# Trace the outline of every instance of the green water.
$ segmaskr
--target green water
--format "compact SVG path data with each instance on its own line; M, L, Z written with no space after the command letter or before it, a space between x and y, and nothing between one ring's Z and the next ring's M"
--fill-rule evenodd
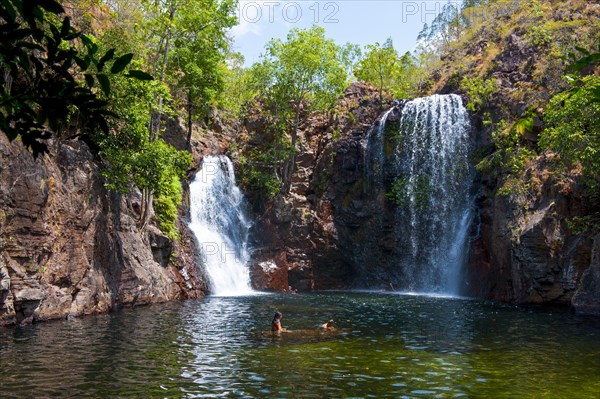
M600 398L600 320L575 316L566 312L495 305L472 300L372 293L323 293L300 295L268 295L238 298L214 298L122 310L112 314L67 321L60 321L0 331L0 398L72 397L77 398L215 398L219 397L254 398ZM277 337L267 332L274 310L284 313L283 326L295 331ZM318 332L315 327L332 317L339 329L333 332Z

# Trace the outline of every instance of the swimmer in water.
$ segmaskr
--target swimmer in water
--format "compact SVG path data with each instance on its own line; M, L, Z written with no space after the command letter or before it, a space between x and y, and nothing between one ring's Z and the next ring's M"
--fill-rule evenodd
M333 330L336 328L333 325L334 321L333 320L329 320L329 321L320 326L320 329L325 330Z
M276 333L284 332L287 330L286 329L282 327L281 323L282 315L280 312L275 312L274 319L273 317L272 324L272 332L278 332Z

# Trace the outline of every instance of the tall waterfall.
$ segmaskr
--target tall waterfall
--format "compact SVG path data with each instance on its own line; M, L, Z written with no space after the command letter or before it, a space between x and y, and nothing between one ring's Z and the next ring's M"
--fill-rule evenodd
M429 97L416 99L406 103L392 132L395 148L390 160L394 178L388 195L397 205L395 216L401 266L406 280L406 289L413 291L455 294L459 291L462 266L465 262L466 248L471 217L470 185L473 177L468 163L470 126L468 115L458 95L434 95Z
M249 259L249 253L247 245L250 222L246 214L246 202L240 190L236 185L233 165L230 159L224 156L210 156L204 158L201 169L196 176L190 186L191 218L190 228L194 233L200 245L203 262L211 281L211 290L214 295L221 296L230 296L252 294L247 263Z

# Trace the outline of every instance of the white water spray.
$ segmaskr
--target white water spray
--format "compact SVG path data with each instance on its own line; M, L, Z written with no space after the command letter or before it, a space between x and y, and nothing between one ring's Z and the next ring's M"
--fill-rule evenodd
M249 251L247 247L249 229L251 224L246 212L247 205L242 193L236 185L233 165L230 159L224 156L209 156L204 158L201 168L190 185L191 220L190 228L194 233L199 243L203 262L210 279L212 294L218 296L236 296L252 294L248 269Z
M410 101L403 107L398 128L398 142L392 159L395 174L394 191L397 203L396 224L396 235L403 237L401 266L407 279L406 284L408 289L423 292L441 292L449 294L458 294L462 269L465 259L469 227L471 220L471 201L469 190L472 178L468 160L470 128L468 114L459 95L435 95Z

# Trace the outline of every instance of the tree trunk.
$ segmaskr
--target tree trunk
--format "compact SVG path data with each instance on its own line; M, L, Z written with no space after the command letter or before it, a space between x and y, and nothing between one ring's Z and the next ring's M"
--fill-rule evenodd
M293 152L289 159L285 169L282 193L286 195L290 191L292 184L293 175L295 171L296 155L296 151L297 135L299 126L300 116L300 101L297 102L294 123L291 136L291 145Z
M187 148L191 153L192 147L191 143L192 135L192 124L193 104L191 96L191 95L188 91L187 101L188 101L187 109L188 113L187 118Z
M161 121L162 116L163 98L161 95L159 99L158 111L154 122L150 132L150 141L156 140L159 137ZM169 51L170 49L170 37L171 35L170 28L167 28L164 51L163 52L163 57L161 69L160 80L161 83L164 82ZM169 21L172 22L176 11L176 7L172 5L169 16Z
M379 99L380 111L384 110L383 109L383 83L384 85L383 78L383 73L380 69L379 74L380 78L379 93Z

